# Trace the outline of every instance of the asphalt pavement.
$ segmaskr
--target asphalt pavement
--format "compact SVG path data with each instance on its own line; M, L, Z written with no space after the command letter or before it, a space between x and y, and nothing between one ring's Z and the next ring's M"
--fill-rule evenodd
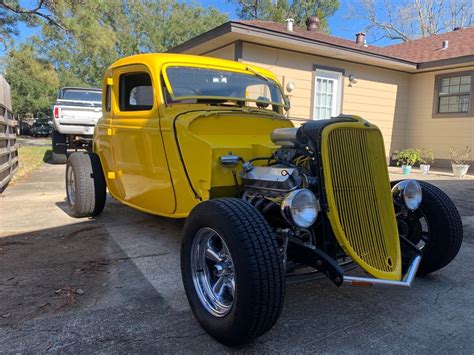
M152 216L129 208L109 198L103 214L97 218L74 219L65 212L64 166L45 164L30 176L9 187L0 197L0 353L217 353L227 352L268 353L362 353L473 354L474 345L474 179L456 180L447 174L430 175L428 179L445 190L454 200L463 217L465 240L458 256L448 267L424 278L417 278L411 289L379 287L367 288L344 286L337 288L328 280L287 286L286 301L281 318L272 330L251 344L239 349L226 348L210 338L195 321L188 305L181 282L179 263L179 250L183 221ZM392 173L394 179L402 177Z

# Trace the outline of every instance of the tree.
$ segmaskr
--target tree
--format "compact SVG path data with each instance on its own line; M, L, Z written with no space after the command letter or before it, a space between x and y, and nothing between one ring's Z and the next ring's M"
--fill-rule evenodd
M42 21L48 24L60 27L65 29L61 22L57 16L57 1L53 0L37 0L36 2L30 1L31 7L23 7L18 0L0 0L0 9L3 14L12 18L17 22L20 21L25 21L31 23L36 23L36 21Z
M29 39L29 43L11 49L11 56L6 59L7 76L11 85L14 108L19 114L43 112L47 113L59 86L99 86L106 68L119 57L146 52L159 52L164 51L227 21L227 16L212 8L204 8L196 4L178 0L136 0L132 1L120 0L46 0L37 2L41 7L32 9L52 18L53 24L44 17L36 15L32 12L24 13L11 5L5 9L5 1L0 0L0 11L22 17L24 22L41 26L41 36ZM16 27L3 27L8 31Z
M162 52L200 34L220 25L228 20L226 15L211 7L203 8L195 3L172 0L163 0L159 1L149 0L138 0L129 2L125 1L114 7L110 14L105 14L104 21L110 25L117 37L117 50L120 55L128 55L143 52Z
M11 51L6 64L6 80L10 83L12 95L12 102L14 111L21 116L28 114L32 114L37 117L42 114L46 114L50 111L50 107L54 101L59 85L58 77L52 65L46 61L37 57L32 43L26 43L16 50Z
M31 26L37 25L40 23L46 23L50 25L59 27L65 30L65 28L61 23L55 14L56 10L56 0L38 0L29 7L21 6L19 0L0 0L0 42L6 51L12 44L12 37L18 34L18 23L23 22Z
M41 43L38 43L38 49L43 57L49 58L56 69L62 85L99 85L106 68L119 57L146 52L162 52L197 35L221 24L227 20L227 16L212 8L203 8L193 3L188 3L175 0L163 0L159 1L149 0L119 1L115 0L93 1L56 0L56 12L58 18L67 30L43 23Z
M0 7L0 42L6 49L10 43L12 36L18 34L16 26L16 18L4 9Z
M296 25L304 26L307 19L311 16L317 16L320 21L320 30L327 32L328 28L327 18L332 15L339 7L339 0L294 0L290 2L289 0L230 0L236 5L239 18L246 20L265 20L281 22L288 18L293 18Z
M41 38L37 40L36 47L41 57L48 58L56 71L62 86L98 86L105 70L117 57L116 46L117 36L109 24L102 22L102 14L111 12L113 3L118 1L85 1L79 2L72 0L57 0L57 16L68 30L66 31L59 27L42 24Z
M371 36L373 40L378 40L384 38L404 41L450 31L457 27L464 27L472 25L474 20L474 1L470 0L402 0L395 3L389 0L359 0L358 4L353 6L349 13L348 17L361 19L367 23L365 30Z

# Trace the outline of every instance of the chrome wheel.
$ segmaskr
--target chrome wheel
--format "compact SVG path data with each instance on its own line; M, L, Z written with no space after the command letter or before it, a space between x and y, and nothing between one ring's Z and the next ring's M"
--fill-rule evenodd
M66 177L66 185L67 197L69 202L73 207L75 203L75 176L72 167L68 166L67 168Z
M227 246L223 239L215 230L206 227L198 230L194 238L191 249L191 269L194 286L199 299L202 304L208 312L217 317L222 317L226 315L231 311L235 298L235 275L233 261Z
M405 218L398 218L398 227L400 236L408 240L419 249L422 250L429 244L431 236L431 231L429 226L428 221L421 208L420 208L413 212L409 212Z

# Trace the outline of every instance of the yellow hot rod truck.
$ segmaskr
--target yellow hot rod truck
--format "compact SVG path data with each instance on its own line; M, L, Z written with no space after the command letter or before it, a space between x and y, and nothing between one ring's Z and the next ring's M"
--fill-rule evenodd
M449 264L458 253L462 240L462 223L456 208L447 195L433 185L415 180L389 182L382 134L377 127L359 117L344 115L327 120L311 120L298 128L284 115L290 106L275 76L269 71L242 63L205 57L169 54L143 54L120 59L109 67L103 79L103 114L95 130L92 153L71 153L66 168L66 193L71 214L77 217L98 216L104 208L107 189L114 198L136 209L162 216L187 219L184 227L181 254L182 281L192 310L199 323L213 337L226 345L241 345L265 333L275 324L282 310L286 283L316 279L322 275L338 286L343 284L409 287L415 276L431 273ZM355 277L347 271L358 266L368 275Z

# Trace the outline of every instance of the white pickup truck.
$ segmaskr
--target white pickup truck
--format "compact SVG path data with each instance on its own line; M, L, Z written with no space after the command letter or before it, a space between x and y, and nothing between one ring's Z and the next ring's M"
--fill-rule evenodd
M67 149L83 149L90 150L95 127L96 123L102 114L102 94L100 89L92 88L64 87L60 90L58 98L53 108L53 120L54 126L52 138L53 162L57 164L64 164L67 160Z

